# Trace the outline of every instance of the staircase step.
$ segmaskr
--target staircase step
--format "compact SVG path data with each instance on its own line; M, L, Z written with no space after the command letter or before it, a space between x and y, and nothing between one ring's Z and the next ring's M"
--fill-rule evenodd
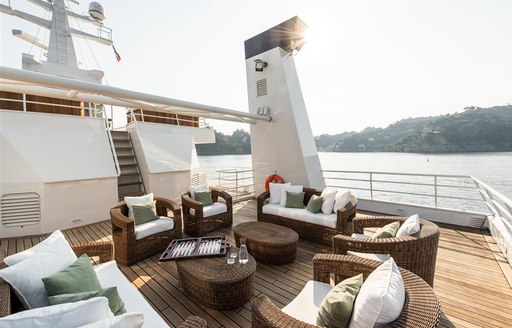
M121 173L120 177L127 176L138 176L139 174L139 172L121 172Z
M129 186L137 185L141 185L142 187L142 182L138 181L136 182L132 182L118 183L118 187Z
M122 167L136 167L137 165L137 163L120 163L118 164Z
M132 197L135 196L143 196L144 194L144 192L143 191L139 191L137 192L131 192L122 194L122 197L120 194L119 198L120 200L122 199L126 196Z

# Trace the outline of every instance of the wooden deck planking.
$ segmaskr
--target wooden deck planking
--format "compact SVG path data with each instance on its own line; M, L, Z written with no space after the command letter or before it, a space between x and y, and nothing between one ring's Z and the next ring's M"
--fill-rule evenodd
M440 327L508 327L512 319L512 289L503 270L508 265L501 254L496 253L496 248L487 231L442 225L434 286L434 290L440 299L443 310ZM159 263L157 255L129 267L120 267L123 272L161 314L164 319L172 326L178 324L190 315L198 315L206 319L210 327L251 327L250 303L231 311L219 311L208 308L191 300L182 289L174 262ZM316 253L330 252L330 247L306 241L300 239L297 259L294 263L281 266L270 265L259 263L256 271L252 299L266 294L277 306L281 307L289 303L312 276L312 258ZM65 231L66 237L73 243L97 241L111 241L110 221L104 221L99 223ZM0 240L0 249L9 255L31 247L48 235L37 236ZM234 224L256 220L256 201L234 204ZM230 242L235 243L230 228L224 228L212 234L226 234Z

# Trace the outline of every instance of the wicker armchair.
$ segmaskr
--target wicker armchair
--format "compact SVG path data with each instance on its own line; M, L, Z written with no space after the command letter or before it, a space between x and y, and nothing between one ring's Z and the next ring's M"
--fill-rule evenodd
M181 324L178 328L208 328L207 323L205 319L195 316L189 316L186 320L186 321Z
M182 232L181 209L176 202L160 197L154 197L158 216L168 216L171 210L174 221L174 228L170 230L159 232L139 240L135 240L135 224L132 219L128 218L128 207L124 201L120 202L114 207L110 211L112 227L112 236L114 244L115 253L115 259L118 264L128 266L138 262L141 260L163 251L170 243L174 239L182 238Z
M91 243L80 244L72 246L73 250L78 257L84 254L87 254L93 258L98 257L97 263L101 263L111 261L113 256L112 244L109 242L93 242ZM2 300L0 306L0 317L2 317L18 312L23 309L22 305L11 288L9 284L0 277L0 299ZM0 263L0 269L7 267L7 266L2 260Z
M437 252L440 233L438 226L429 221L421 220L420 223L421 231L415 235L396 238L359 238L343 235L336 235L333 239L333 252L336 254L341 254L345 255L349 251L378 254L388 254L393 257L397 265L414 273L425 280L433 288ZM402 224L407 219L403 217L383 216L376 217L357 217L352 221L354 233L364 234L364 228L381 227L387 224L398 221Z
M233 221L232 198L230 194L217 188L210 187L213 203L218 202L221 197L224 201L227 208L226 212L209 216L204 216L203 208L203 204L191 198L190 193L183 194L181 198L183 210L183 223L184 233L190 236L196 237L203 236L207 233L222 228L231 226ZM191 209L193 209L195 213L191 214Z
M401 314L397 319L385 327L412 327L417 328L438 327L441 311L440 304L438 299L431 287L426 284L422 279L407 270L400 268L401 275L404 281L406 296L404 307ZM321 282L330 283L330 274L333 272L336 284L347 278L363 273L365 279L377 267L382 263L353 256L345 256L334 254L316 254L313 260L313 270L314 274L313 279ZM261 296L252 302L252 327L287 327L313 328L317 326L300 321L284 313L265 296Z
M331 228L312 223L305 222L276 215L263 213L263 207L267 202L270 197L270 192L266 191L257 197L257 221L268 222L284 226L294 230L299 234L300 238L309 240L329 246L332 245L332 238L338 234L352 234L352 226L351 222L356 215L357 205L358 201L356 197L352 195L351 200L344 208L339 209L336 213L337 219L336 228ZM322 190L307 188L302 188L305 193L304 200L304 206L306 206L313 195L321 196Z

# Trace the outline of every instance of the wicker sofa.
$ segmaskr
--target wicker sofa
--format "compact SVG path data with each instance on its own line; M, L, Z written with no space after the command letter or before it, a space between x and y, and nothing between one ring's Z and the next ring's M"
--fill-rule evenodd
M112 261L113 249L111 242L95 242L93 243L81 244L72 246L73 250L78 257L84 254L87 254L92 257L98 257L99 264L95 265L95 270L98 276L100 283L107 285L113 285L117 286L118 291L125 304L126 310L131 311L142 312L144 316L144 322L143 327L167 327L167 324L158 313L146 300L138 290L134 288L117 266L115 261ZM21 304L17 297L7 282L0 278L0 299L2 300L0 306L0 318L23 310ZM178 327L187 328L194 328L207 327L206 321L200 317L191 316ZM2 261L0 264L0 269L8 266Z
M339 209L336 213L331 215L336 215L336 225L334 228L318 224L301 221L293 218L273 214L265 213L264 206L268 206L268 199L270 196L270 192L266 191L257 198L257 221L268 222L288 227L296 231L301 238L330 246L332 245L332 238L339 234L348 235L352 234L352 226L351 221L356 215L357 201L356 197L351 196L351 201L343 208ZM306 206L313 195L321 195L322 190L307 188L302 188L305 193L304 200L304 206ZM280 211L286 215L287 209ZM290 213L298 209L291 209ZM323 215L320 212L319 216Z
M124 201L118 202L110 211L112 230L112 234L115 250L115 258L116 262L122 265L128 266L138 262L146 258L163 251L170 243L174 239L182 238L182 230L181 209L179 205L174 201L159 197L155 197L157 213L160 216L169 216L168 211L172 212L174 223L174 227L170 230L163 231L152 234L144 238L137 240L135 233L135 222L128 217L128 207Z
M406 327L417 328L438 327L441 312L440 303L432 288L416 275L400 267L400 272L404 282L406 296L405 303L400 316L385 327ZM345 256L337 254L317 254L313 259L313 280L330 284L331 274L334 274L334 283L336 284L345 279L363 272L364 280L381 262L365 259L353 256ZM318 326L301 321L286 313L275 305L265 296L261 296L252 302L252 327L258 328L263 327L275 328L279 327L286 328L314 328Z
M440 233L438 226L430 221L424 220L420 220L420 232L414 235L395 238L359 238L348 235L338 235L333 238L333 253L346 255L348 251L364 253L381 254L388 254L393 257L397 265L414 273L425 280L431 286L433 286L437 253ZM366 217L362 216L356 218L352 221L354 233L363 234L365 228L375 228L382 227L387 224L399 221L401 226L406 219L405 217L385 216Z

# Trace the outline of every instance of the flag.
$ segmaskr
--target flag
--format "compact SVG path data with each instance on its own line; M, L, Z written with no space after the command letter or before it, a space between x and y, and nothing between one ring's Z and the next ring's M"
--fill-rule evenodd
M117 61L119 62L121 60L121 56L119 54L116 50L116 49L112 43L112 45Z

